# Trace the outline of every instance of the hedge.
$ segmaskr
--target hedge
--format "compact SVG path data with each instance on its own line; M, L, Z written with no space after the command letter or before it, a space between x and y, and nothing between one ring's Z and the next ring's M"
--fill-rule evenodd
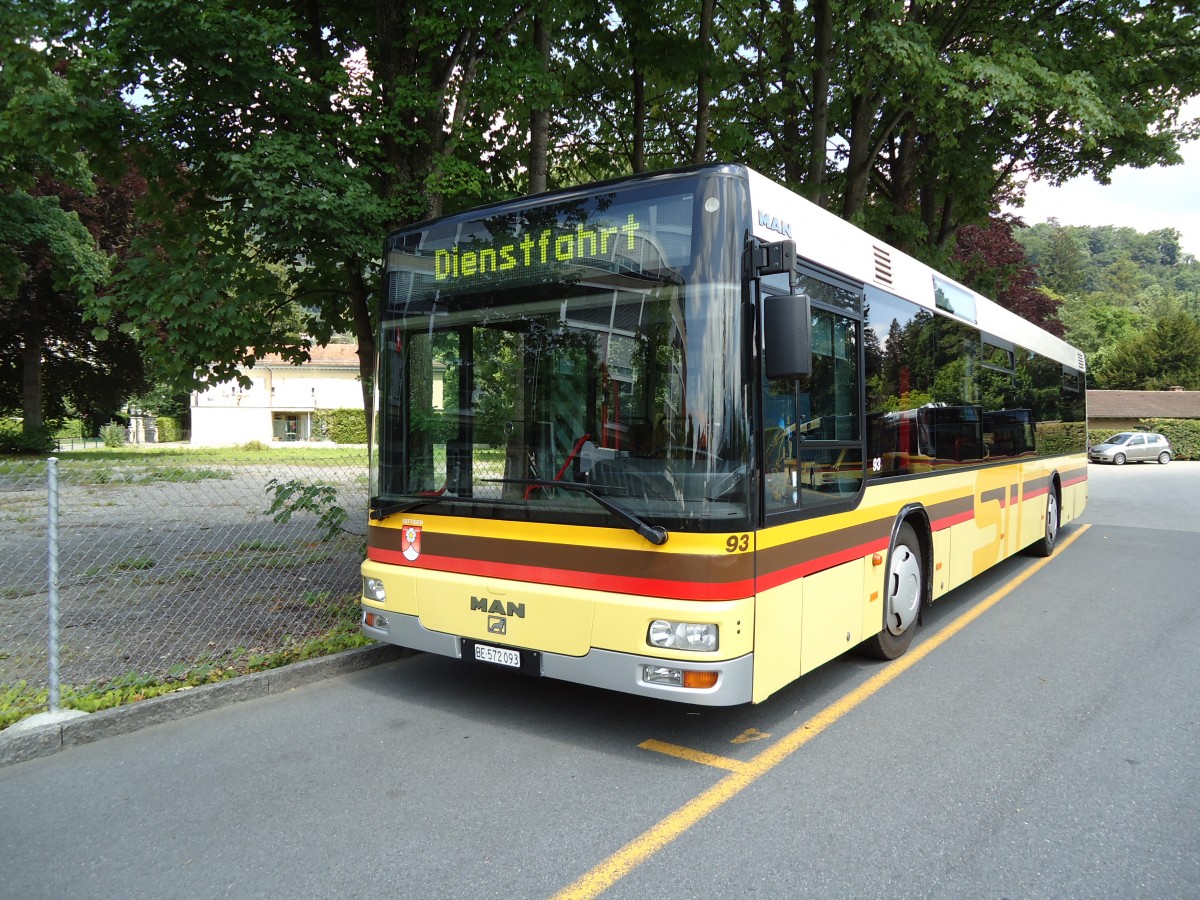
M1035 425L1035 444L1038 455L1054 455L1080 452L1086 445L1086 427L1084 422L1042 422Z
M178 420L172 417L164 416L159 416L156 418L157 440L159 443L170 442L177 442L181 440L182 433L180 424Z
M315 410L313 414L313 425L314 435L338 444L365 444L367 439L365 415L362 409L340 408L341 409Z

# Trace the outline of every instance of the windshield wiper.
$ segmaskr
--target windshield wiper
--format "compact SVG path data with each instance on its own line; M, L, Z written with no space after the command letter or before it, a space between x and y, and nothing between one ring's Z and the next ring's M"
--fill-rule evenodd
M439 502L443 499L443 495L439 493L431 493L431 494L412 497L411 499L376 507L372 501L369 517L373 520L379 520L429 504Z
M669 534L663 526L651 525L633 513L619 506L606 497L586 485L576 483L550 480L503 478L482 480L495 483L524 485L549 489L560 489L584 494L592 499L602 507L628 525L637 533L651 543L657 545L666 544Z

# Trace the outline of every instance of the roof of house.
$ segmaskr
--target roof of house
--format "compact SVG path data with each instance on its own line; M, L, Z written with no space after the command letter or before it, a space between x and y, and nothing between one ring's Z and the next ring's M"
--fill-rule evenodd
M336 368L351 367L357 369L359 364L358 349L357 344L330 344L325 346L313 346L309 352L310 360L303 365L328 368ZM260 359L259 364L269 366L289 365L283 361L282 357L276 354L267 354Z
M1087 395L1088 419L1107 418L1200 418L1200 391L1180 391L1088 390Z

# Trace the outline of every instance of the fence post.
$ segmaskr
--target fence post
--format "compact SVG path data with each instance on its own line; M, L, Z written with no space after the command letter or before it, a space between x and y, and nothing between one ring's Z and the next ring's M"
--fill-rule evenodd
M49 599L48 630L49 681L48 696L48 704L49 712L54 713L58 711L60 697L59 668L58 549L58 482L57 457L51 457L47 459L48 517L48 595Z

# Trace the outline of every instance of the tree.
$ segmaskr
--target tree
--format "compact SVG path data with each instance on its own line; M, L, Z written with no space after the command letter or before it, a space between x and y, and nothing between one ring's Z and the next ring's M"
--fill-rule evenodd
M993 217L986 228L972 225L965 226L960 230L955 249L955 258L964 269L964 282L1029 321L1059 336L1063 335L1063 326L1058 317L1058 302L1054 296L1037 288L1038 274L1029 261L1023 247L1012 235L1017 222L1010 218Z
M1086 283L1084 268L1084 254L1071 229L1057 228L1052 232L1048 246L1038 265L1043 282L1050 290L1063 294L1073 294L1083 290Z
M0 315L9 326L0 344L0 405L22 409L23 433L33 446L43 441L45 414L62 414L62 395L46 396L43 389L49 373L61 378L91 364L95 342L80 335L80 306L109 275L108 259L73 207L94 190L91 171L79 147L94 97L86 94L86 65L57 64L41 47L46 36L45 22L36 9L19 6L0 12L0 173Z
M1097 385L1108 389L1162 390L1179 385L1188 390L1200 390L1200 324L1188 314L1180 312L1158 320L1145 332L1121 342L1105 356L1102 366L1095 374Z
M443 212L447 202L478 202L496 196L480 160L501 153L503 168L514 169L504 130L494 128L513 93L497 71L497 59L511 60L523 52L509 38L526 17L528 6L514 2L479 6L466 0L434 7L364 2L295 4L238 0L200 5L159 0L114 6L85 1L63 4L63 42L75 51L103 60L118 84L140 96L125 129L127 148L156 186L144 214L161 224L154 241L142 241L119 275L118 289L92 306L101 325L122 309L156 366L182 384L227 380L268 352L302 362L309 344L285 328L286 312L296 302L307 308L310 340L325 343L336 330L351 329L357 339L365 404L370 408L374 339L371 305L379 275L379 245L388 228Z
M50 6L62 20L47 52L88 62L108 89L137 97L104 142L129 153L154 185L143 215L159 227L122 268L117 290L90 304L91 312L106 328L120 312L150 360L181 383L225 379L270 351L301 361L308 345L285 325L286 311L298 302L308 310L307 339L323 343L336 329L354 331L366 401L369 405L381 237L392 227L523 190L718 157L749 162L914 254L941 263L963 224L982 223L1017 175L1058 180L1087 171L1103 179L1116 165L1170 161L1191 125L1175 120L1180 103L1200 90L1195 13L1170 5L1111 0L1082 4L1038 0L1016 10L995 0L972 3L761 3L755 14L698 0L667 0L653 9L633 3L531 0L398 4L385 0L285 2L143 0L134 4L65 0Z
M39 240L28 243L21 257L27 265L14 296L0 299L0 316L11 326L0 339L0 391L4 397L22 397L26 434L35 434L45 420L59 419L73 412L81 416L93 429L110 420L130 396L145 388L143 361L138 347L129 336L118 332L101 341L95 338L93 323L85 320L79 292L61 281L64 259L52 250L52 242ZM97 249L104 259L116 258L128 241L133 200L145 185L132 175L117 186L100 179L92 196L44 179L32 192L35 198L49 200L85 229L78 239L85 242L89 253Z
M1016 8L995 0L968 4L894 3L807 4L800 15L792 4L763 4L759 16L748 16L737 41L742 77L721 108L720 119L733 125L734 146L758 165L903 248L936 262L963 223L983 221L1016 175L1060 181L1085 172L1104 180L1116 165L1177 160L1178 141L1192 132L1189 124L1176 122L1175 111L1183 98L1200 92L1196 14L1170 4L1149 5L1127 0L1071 5L1044 0ZM746 133L762 137L754 143L741 140Z

